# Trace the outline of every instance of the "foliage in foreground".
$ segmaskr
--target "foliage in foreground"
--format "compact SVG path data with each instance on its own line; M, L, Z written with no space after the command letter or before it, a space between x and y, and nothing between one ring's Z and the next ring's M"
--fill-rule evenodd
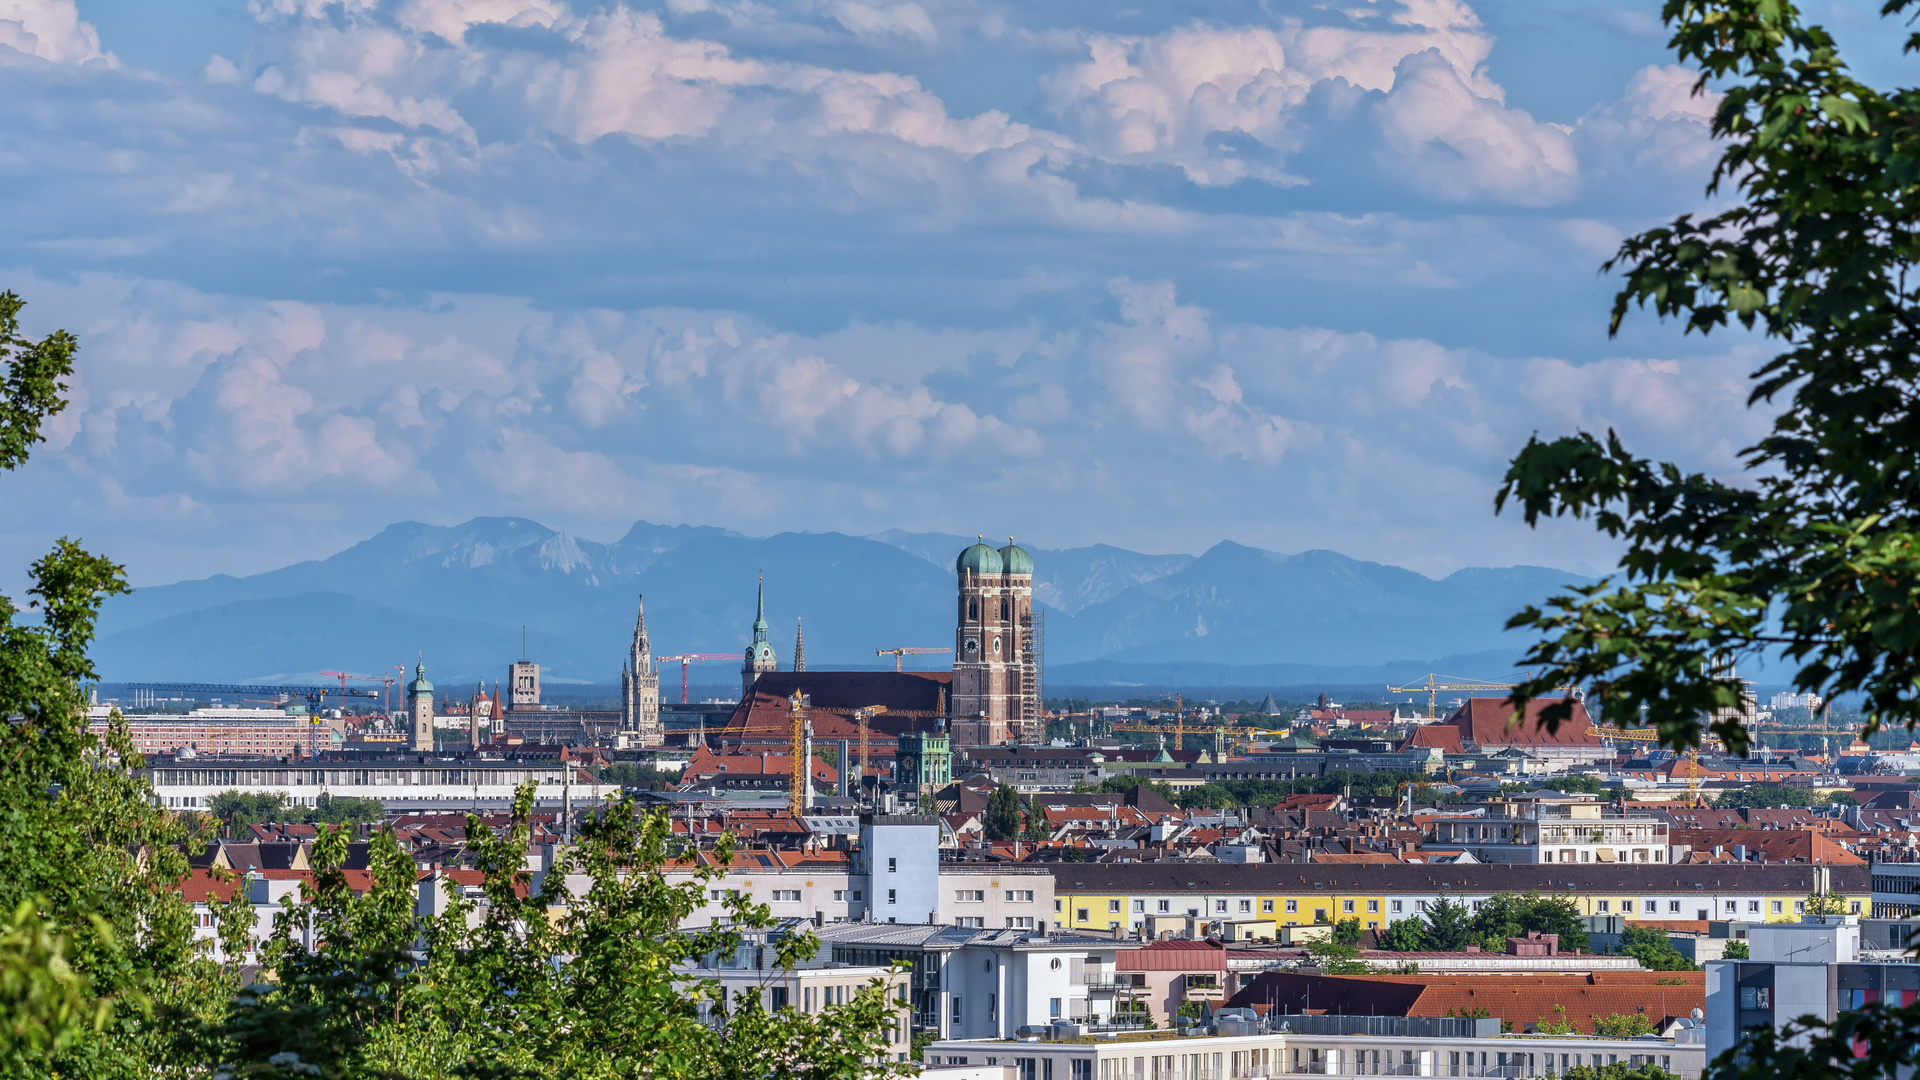
M1730 750L1744 752L1749 736L1737 719L1743 686L1725 661L1765 654L1784 658L1797 690L1864 699L1867 727L1920 721L1920 506L1920 429L1912 423L1920 371L1920 278L1907 274L1920 255L1914 212L1920 200L1920 92L1906 88L1882 91L1852 77L1829 34L1785 0L1668 0L1663 9L1678 59L1702 72L1695 92L1722 91L1711 129L1725 146L1708 191L1732 204L1703 218L1690 214L1626 240L1609 266L1626 273L1611 316L1614 330L1636 304L1705 335L1734 321L1760 330L1783 349L1753 372L1750 402L1779 410L1768 435L1742 452L1742 474L1723 479L1637 456L1612 432L1530 441L1511 464L1496 504L1517 506L1529 524L1562 515L1585 519L1626 546L1617 575L1521 612L1509 624L1543 635L1522 663L1532 670L1516 698L1550 697L1560 685L1585 685L1605 717L1652 722L1668 746L1698 745L1703 715ZM1886 0L1884 15L1904 14L1917 0ZM1566 720L1571 704L1550 707L1549 721Z
M417 915L414 863L387 832L378 833L369 848L373 887L356 897L339 868L348 848L346 832L328 830L315 846L316 894L312 904L285 906L264 957L272 979L245 996L229 1023L209 1034L234 1072L292 1077L307 1067L343 1077L735 1077L754 1073L816 1078L886 1075L886 1032L902 1020L902 1008L876 979L847 1002L810 1015L788 1007L770 1015L755 992L727 1000L717 983L696 981L683 969L703 957L735 954L746 931L775 926L770 910L739 895L727 900L729 923L693 933L679 929L723 870L712 867L667 879L671 825L663 812L636 813L629 801L587 815L578 840L537 883L524 869L533 786L517 793L512 826L498 834L470 815L467 846L483 878L474 897L449 888L441 913ZM810 935L791 934L771 946L782 968L809 958L818 944Z

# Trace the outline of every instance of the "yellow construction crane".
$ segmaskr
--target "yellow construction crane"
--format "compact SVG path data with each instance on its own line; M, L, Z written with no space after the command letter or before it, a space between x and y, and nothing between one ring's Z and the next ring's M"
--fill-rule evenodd
M1441 692L1463 692L1511 690L1515 684L1465 680L1429 673L1422 683L1410 686L1388 686L1388 693L1426 693L1429 699L1427 713L1428 719L1436 719L1437 696Z
M790 750L789 811L797 820L803 816L805 805L805 794L810 786L811 762L805 759L804 728L806 722L804 700L800 692L796 690L790 697Z

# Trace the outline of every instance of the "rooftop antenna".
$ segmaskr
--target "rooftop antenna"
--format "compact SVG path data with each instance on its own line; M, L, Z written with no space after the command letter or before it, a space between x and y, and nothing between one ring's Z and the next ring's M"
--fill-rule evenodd
M523 632L523 638L522 661L527 661L527 627L523 624L522 630Z

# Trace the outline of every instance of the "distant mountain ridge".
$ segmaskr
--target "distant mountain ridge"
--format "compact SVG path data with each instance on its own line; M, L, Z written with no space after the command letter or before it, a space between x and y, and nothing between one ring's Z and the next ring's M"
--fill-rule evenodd
M639 595L645 594L650 633L659 654L738 652L749 633L757 573L766 575L769 617L784 667L790 665L795 619L804 618L810 667L881 665L873 650L905 645L950 647L953 637L953 558L974 537L893 531L862 537L833 533L788 533L755 538L717 527L637 523L616 542L592 542L522 518L478 518L452 527L401 522L332 556L242 578L222 575L139 590L107 602L96 658L105 679L252 680L310 676L325 669L378 675L423 656L437 684L496 679L518 654L524 624L532 656L552 679L616 682ZM1438 581L1404 569L1318 550L1286 555L1224 541L1198 556L1144 554L1106 545L1060 550L1034 548L1036 594L1046 610L1048 668L1119 684L1157 682L1176 666L1282 672L1403 668L1437 657L1517 657L1524 643L1501 628L1513 611L1583 577L1538 567L1463 570ZM696 669L701 683L727 682L729 665L713 662ZM950 657L934 653L916 667L944 667Z

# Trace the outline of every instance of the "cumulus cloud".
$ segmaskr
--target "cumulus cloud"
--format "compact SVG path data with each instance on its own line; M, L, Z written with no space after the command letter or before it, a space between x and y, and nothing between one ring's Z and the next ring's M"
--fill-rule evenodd
M80 19L75 0L0 0L0 46L59 64L82 64L92 61L115 67L118 59L102 51L98 33L94 26Z

